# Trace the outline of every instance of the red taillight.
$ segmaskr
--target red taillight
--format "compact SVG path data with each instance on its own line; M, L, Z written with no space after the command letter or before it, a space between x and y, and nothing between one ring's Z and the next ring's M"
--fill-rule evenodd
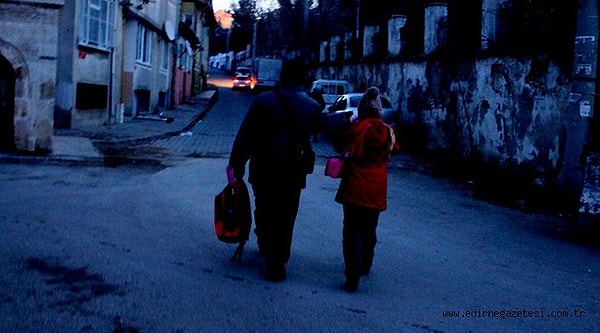
M251 79L249 79L241 80L236 78L234 79L233 80L234 83L243 82L249 84L251 83Z

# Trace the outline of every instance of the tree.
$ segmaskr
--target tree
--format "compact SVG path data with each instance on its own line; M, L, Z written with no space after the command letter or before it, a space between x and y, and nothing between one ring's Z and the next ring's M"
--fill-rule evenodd
M233 12L233 18L234 22L230 37L230 48L236 51L240 51L245 49L247 45L251 43L255 20L257 19L257 9L255 0L238 0L237 3L232 4Z

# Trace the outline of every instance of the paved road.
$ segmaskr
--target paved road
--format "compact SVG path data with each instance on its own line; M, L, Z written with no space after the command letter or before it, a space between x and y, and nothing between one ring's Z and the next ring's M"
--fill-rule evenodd
M231 90L230 76L218 71L212 71L210 83L219 88L218 101L194 127L178 136L158 139L147 144L134 147L135 150L143 154L164 155L166 164L183 157L200 158L204 157L221 158L228 158L232 144L240 124L251 101L254 96L253 92L241 90ZM407 169L427 172L431 167L413 156L406 154L400 154L392 160L390 167L396 169ZM323 164L326 158L335 154L329 141L321 135L318 140L311 142L318 158L318 163Z
M228 76L218 72L213 72L211 83L216 85L219 89L219 100L195 127L179 136L153 141L152 146L166 149L178 155L197 157L228 157L236 133L254 94L249 91L230 89L230 81ZM313 142L314 149L319 157L326 157L335 154L327 140L322 138L317 142Z
M225 183L224 168L239 112L228 103L244 103L223 91L219 103L190 134L156 141L151 147L180 156L204 156L200 158L180 158L169 167L75 167L44 165L0 164L0 224L0 332L110 332L121 326L130 328L130 332L562 332L600 332L600 251L571 242L565 221L553 216L527 213L475 200L468 187L396 167L390 173L389 209L382 214L378 232L379 240L372 274L362 282L356 295L343 292L343 261L341 251L341 207L332 201L339 182L317 172L309 177L307 189L303 193L287 280L274 285L261 278L262 264L253 238L249 243L241 266L227 260L235 247L216 240L212 224L212 199Z

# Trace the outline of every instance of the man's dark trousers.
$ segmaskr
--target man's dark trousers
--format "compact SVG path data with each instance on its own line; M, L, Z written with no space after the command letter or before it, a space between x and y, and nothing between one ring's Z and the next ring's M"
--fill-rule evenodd
M268 271L281 270L289 259L295 221L297 214L300 200L301 188L296 184L287 184L284 182L270 181L252 184L255 200L255 209L254 214L256 227L255 231L257 238L259 250L264 257Z

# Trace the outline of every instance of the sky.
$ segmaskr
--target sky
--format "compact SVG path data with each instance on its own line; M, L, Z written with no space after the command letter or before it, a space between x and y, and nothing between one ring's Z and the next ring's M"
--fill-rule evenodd
M232 1L237 3L237 1L235 0L214 0L212 1L213 9L215 12L221 9L222 10L226 10L230 9ZM275 0L257 0L258 7L263 9L267 9L277 7L277 1Z
M229 9L231 4L231 0L213 0L212 3L214 12L220 9L225 10Z

